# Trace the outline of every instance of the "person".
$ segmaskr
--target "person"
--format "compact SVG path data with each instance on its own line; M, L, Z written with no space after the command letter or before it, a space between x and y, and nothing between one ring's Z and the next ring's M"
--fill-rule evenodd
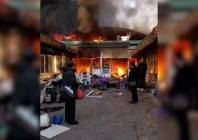
M144 58L142 56L139 64L138 67L138 85L140 88L144 88L145 86L145 80L147 68L147 64L144 62Z
M77 90L79 86L79 84L76 80L75 73L75 66L73 62L72 61L68 61L66 64L66 66L64 70L63 77L63 86L66 86L71 87L74 93L74 98L71 98L65 97L65 122L69 124L70 125L76 125L80 123L76 121L75 122L75 118L76 102L77 94Z
M173 101L173 105L170 109L171 113L172 111L179 125L180 133L180 139L183 140L190 140L189 127L188 119L187 116L187 112L190 106L190 101L191 91L193 87L193 67L185 61L183 54L181 52L177 52L179 53L176 53L174 61L175 68L177 69L177 72L174 78L172 86L169 91L169 96Z
M18 64L15 68L16 72L16 75L14 83L14 89L12 101L13 109L15 110L21 107L31 107L33 112L32 112L36 117L38 121L37 123L39 124L40 108L40 100L39 102L40 96L40 87L39 80L40 64L40 60L33 49L29 49L25 50L24 55L23 53L22 63ZM30 138L33 139L38 139L39 137L39 129L38 132L34 132L32 133L33 130L31 128L27 129L29 127L25 127L25 122L19 121L18 119L14 118L13 118L10 132L9 139L16 139L25 140Z
M127 80L129 83L129 88L132 93L132 100L128 102L132 104L133 104L138 102L137 87L138 71L137 67L136 67L134 62L131 62L130 65L130 70L131 68L128 79Z
M87 80L90 86L91 82L91 77L92 77L89 71L87 71L86 76L87 76Z

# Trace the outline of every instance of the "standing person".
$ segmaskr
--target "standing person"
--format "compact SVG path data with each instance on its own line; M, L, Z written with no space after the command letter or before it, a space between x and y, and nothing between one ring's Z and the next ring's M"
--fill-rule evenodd
M15 110L21 107L30 107L32 108L32 112L35 116L39 127L40 106L40 100L39 102L40 96L39 73L40 69L40 60L36 55L36 54L33 49L29 49L24 51L22 63L16 66L16 75L14 85L14 91L12 101L14 111ZM9 137L9 139L16 139L25 140L30 138L33 140L39 139L39 131L35 132L32 132L36 130L32 130L33 126L30 127L30 124L27 128L27 123L26 121L22 121L23 115L22 115L20 119L16 119L16 116L13 118L11 126L11 131Z
M138 102L137 87L138 72L138 71L137 67L136 67L134 62L131 62L130 65L130 70L131 68L127 82L128 81L129 82L129 86L130 90L132 93L132 101L129 101L129 103L133 104Z
M138 67L138 85L140 88L144 88L145 86L145 80L147 68L147 64L145 62L143 57L142 56L139 64Z
M173 84L169 91L169 96L172 100L172 102L173 106L169 109L173 112L176 119L178 123L180 131L180 140L190 140L189 125L187 114L190 106L190 100L191 93L193 86L193 68L191 65L191 64L186 63L184 59L183 54L179 52L178 54L177 52L175 59L174 64L177 71L174 77Z
M76 121L75 120L76 101L77 95L77 90L79 86L79 85L76 80L75 71L74 73L75 69L75 66L73 62L72 61L68 61L66 64L66 65L63 75L63 86L66 86L71 87L72 91L73 89L74 95L75 98L64 97L65 101L65 122L71 125L75 125L80 124Z

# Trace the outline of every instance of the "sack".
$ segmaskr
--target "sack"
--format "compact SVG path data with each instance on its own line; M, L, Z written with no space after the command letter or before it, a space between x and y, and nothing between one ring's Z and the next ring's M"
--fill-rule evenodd
M77 92L78 99L83 99L84 98L84 94L82 90L79 88L78 87Z
M70 98L74 98L74 91L70 88L72 87L64 86L62 89L62 94L63 98L67 99Z

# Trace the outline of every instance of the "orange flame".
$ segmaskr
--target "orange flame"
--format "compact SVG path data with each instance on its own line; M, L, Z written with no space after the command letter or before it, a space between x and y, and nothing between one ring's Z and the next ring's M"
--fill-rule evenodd
M54 40L59 41L59 42L62 41L62 36L60 34L56 33L54 36Z
M120 76L121 76L125 74L124 70L118 67L117 69L119 77Z
M90 68L87 67L86 70L88 73L90 70Z

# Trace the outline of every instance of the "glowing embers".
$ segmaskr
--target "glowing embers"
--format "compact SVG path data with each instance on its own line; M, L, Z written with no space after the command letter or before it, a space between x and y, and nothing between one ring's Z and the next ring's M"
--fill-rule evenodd
M55 34L54 35L54 40L61 42L63 39L62 35L61 35L57 33Z
M95 42L102 42L106 40L104 39L100 36L99 38L96 38L91 41Z
M77 35L73 34L71 34L63 36L63 40L74 41L82 41L80 39Z

